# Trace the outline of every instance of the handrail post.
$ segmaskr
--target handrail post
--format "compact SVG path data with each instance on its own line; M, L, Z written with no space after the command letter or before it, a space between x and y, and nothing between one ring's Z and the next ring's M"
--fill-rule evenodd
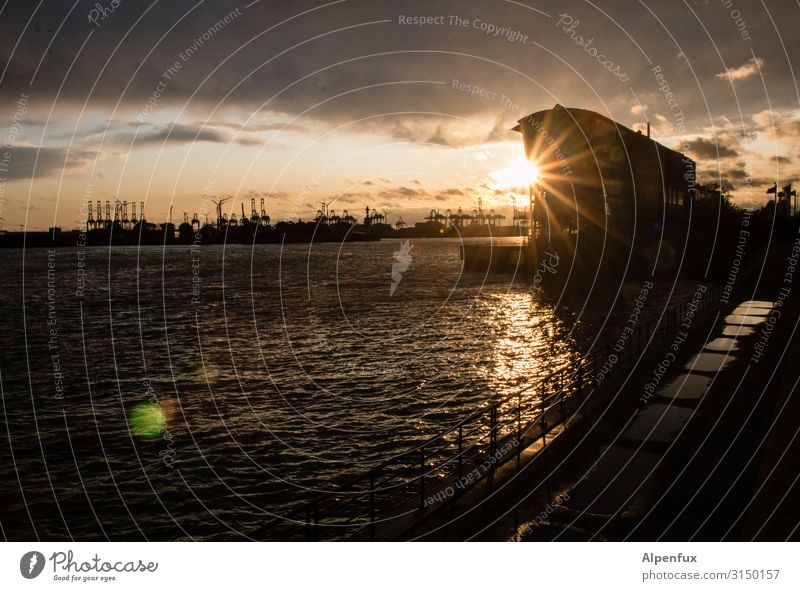
M497 407L493 406L490 410L490 454L493 455L496 453L497 437L496 429L497 427Z
M544 447L546 443L547 423L544 412L543 411L540 420L541 427L542 433L542 443Z
M520 455L522 447L521 412L521 393L518 393L517 402L517 435L516 439L517 465L517 470L519 470L521 458Z
M539 421L540 427L542 434L543 446L546 442L546 428L547 424L546 419L545 395L543 394L540 404L540 410Z

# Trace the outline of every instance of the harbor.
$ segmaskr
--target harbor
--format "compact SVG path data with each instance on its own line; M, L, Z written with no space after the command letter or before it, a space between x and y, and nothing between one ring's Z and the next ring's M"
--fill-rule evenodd
M89 450L101 442L114 481L128 473L120 466L150 458L148 481L125 487L138 503L154 490L163 509L146 520L127 521L115 499L103 494L102 503L119 516L80 525L81 537L100 536L109 519L122 539L185 538L182 518L216 504L241 525L233 530L220 519L193 527L192 539L306 540L647 539L660 526L679 539L698 526L689 513L673 528L648 484L651 472L665 477L684 441L703 440L697 425L722 401L713 395L713 374L728 375L741 352L755 347L751 363L775 366L764 338L753 344L755 328L795 308L783 305L791 290L776 291L782 266L792 267L791 233L797 226L790 184L759 211L730 210L714 238L690 230L725 200L721 190L693 184L695 162L630 129L610 137L605 117L557 105L519 120L525 151L538 165L520 170L529 182L527 207L514 206L510 222L478 200L473 212L434 209L412 228L367 205L361 219L323 202L312 221L272 221L263 198L233 214L234 196L215 198L215 218L185 213L181 224L149 222L144 203L90 203L83 229L3 235L7 264L22 252L21 273L7 285L5 307L27 317L34 363L48 369L29 385L20 381L19 331L6 333L3 388L18 419L8 424L15 431L24 425L23 391L55 393L36 402L36 421L51 434L45 445L51 456L66 444ZM589 153L569 134L592 128L594 151L610 155L605 167L623 150L661 154L658 167L606 189L608 230L592 225L603 180L585 175L570 209L557 196L568 189L543 172L562 165L537 154L539 123L564 127L558 135L579 154ZM80 515L88 509L79 497L34 505L11 494L7 504L32 508L48 536L61 537L69 519L44 519L41 515ZM191 500L174 498L164 488L176 473L202 491ZM72 431L65 409L96 424L96 433ZM743 521L725 533L719 523L702 530L709 538L744 535ZM603 479L635 461L636 476L605 484ZM625 201L636 187L639 203L654 202L631 217ZM233 454L243 450L240 463L222 466L209 459ZM26 521L6 520L4 529L25 536ZM730 500L749 498L752 473ZM205 485L222 477L245 492ZM748 251L729 260L744 235ZM50 482L70 477L68 470L50 472ZM569 165L578 171L590 165L573 156ZM80 472L106 479L93 464ZM32 456L24 442L14 453ZM252 471L268 475L255 486Z
M447 0L146 3L96 0L87 3L0 3L0 311L0 559L0 588L112 583L117 590L203 586L408 590L411 585L456 588L540 586L633 589L681 585L797 589L800 582L791 554L800 537L800 359L798 277L800 266L800 98L795 81L797 46L785 33L800 11L786 2L469 2ZM495 568L510 557L536 570ZM441 568L456 559L467 568Z

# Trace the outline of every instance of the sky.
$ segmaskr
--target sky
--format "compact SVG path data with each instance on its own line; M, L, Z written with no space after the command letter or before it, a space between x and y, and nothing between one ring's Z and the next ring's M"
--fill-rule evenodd
M485 207L508 215L517 189L497 180L523 156L521 137L510 129L521 116L558 105L594 110L636 130L651 122L653 138L692 157L698 162L699 180L729 188L737 205L756 208L767 202L766 187L799 179L800 94L794 72L800 42L795 30L800 7L790 2L610 0L341 1L115 0L45 2L8 0L0 9L0 220L5 229L76 228L84 218L86 200L144 202L149 221L213 211L213 200L229 194L228 211L249 213L251 199L262 200L271 219L311 219L324 201L334 211L363 216L365 206L387 212L390 220L421 221L432 209L473 210L481 198Z

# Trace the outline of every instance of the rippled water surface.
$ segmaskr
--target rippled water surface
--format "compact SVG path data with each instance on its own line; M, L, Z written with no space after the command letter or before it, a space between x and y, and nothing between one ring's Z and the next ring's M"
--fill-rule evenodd
M4 429L2 496L4 534L12 538L221 539L253 536L270 516L282 514L315 491L323 491L440 431L469 412L558 368L578 355L580 335L590 337L606 318L606 310L579 313L581 305L547 302L510 275L489 278L461 273L458 242L447 240L413 240L409 264L390 294L400 241L337 244L143 248L0 251L5 284L0 297L7 321L0 335ZM164 433L143 430L135 410L157 401L166 421Z

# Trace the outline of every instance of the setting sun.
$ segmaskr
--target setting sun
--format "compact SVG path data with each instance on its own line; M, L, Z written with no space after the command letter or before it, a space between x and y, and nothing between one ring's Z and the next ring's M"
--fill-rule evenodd
M537 165L526 159L520 157L507 167L489 174L493 181L492 187L496 189L508 189L526 187L537 182L539 178L539 171Z
M5 320L0 336L0 537L0 589L97 581L155 589L221 579L247 588L303 579L306 587L397 588L527 584L532 576L521 560L500 569L453 568L449 548L458 541L460 565L498 563L509 541L537 553L537 583L561 591L591 584L640 591L677 588L679 580L800 591L800 567L793 562L800 540L800 338L800 91L800 40L788 34L800 17L800 0L626 1L171 0L0 1L0 306ZM377 544L344 567L319 542ZM264 567L258 542L280 557ZM414 567L397 569L397 554Z

